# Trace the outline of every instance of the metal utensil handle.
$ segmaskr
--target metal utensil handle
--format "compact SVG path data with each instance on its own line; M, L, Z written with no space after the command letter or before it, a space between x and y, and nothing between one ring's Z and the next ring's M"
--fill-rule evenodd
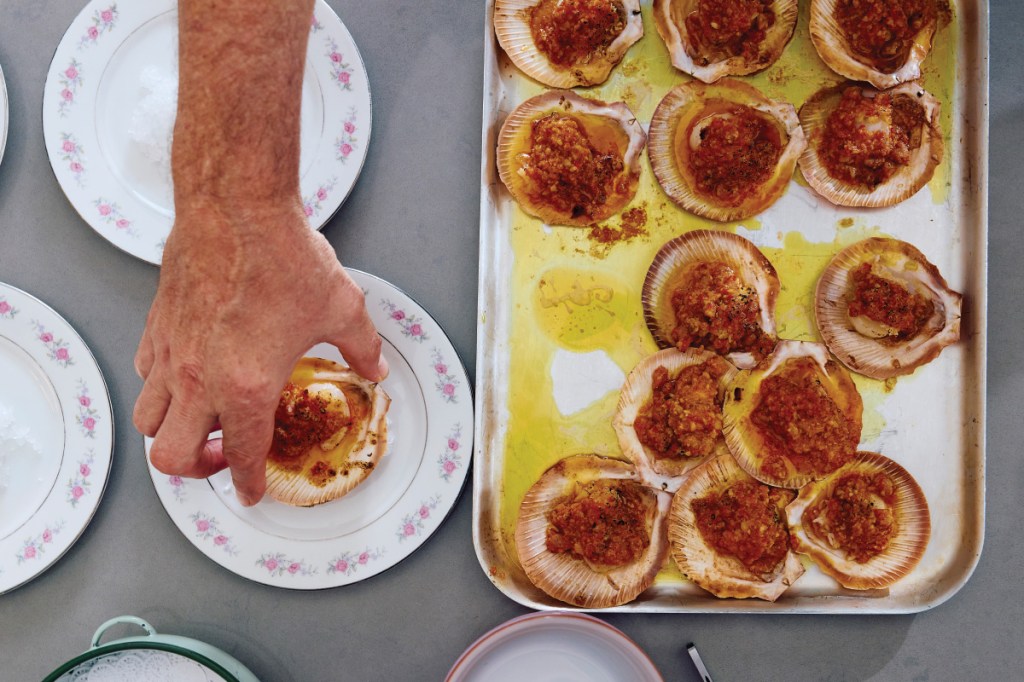
M109 620L103 623L96 631L91 642L90 648L97 648L102 637L109 628L115 625L122 624L132 624L137 625L146 631L147 636L153 636L157 634L156 630L146 621L140 618L132 616L121 616Z
M712 682L710 675L703 662L695 646L691 643L687 647L690 656L701 677L702 682Z

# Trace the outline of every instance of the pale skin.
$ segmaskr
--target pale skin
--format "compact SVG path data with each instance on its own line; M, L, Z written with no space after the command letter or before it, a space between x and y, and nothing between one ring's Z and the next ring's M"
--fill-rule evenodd
M293 366L311 346L323 341L335 345L355 372L372 381L382 380L389 371L381 353L381 341L366 311L363 292L345 272L326 238L308 228L299 188L299 137L301 86L313 0L263 0L255 9L251 0L179 0L179 99L172 154L176 220L165 247L158 289L134 360L144 384L132 415L137 429L154 439L149 456L155 468L167 474L202 478L229 467L238 498L246 506L259 502L265 490L266 458L272 442L275 409ZM221 427L223 439L207 440L210 432Z

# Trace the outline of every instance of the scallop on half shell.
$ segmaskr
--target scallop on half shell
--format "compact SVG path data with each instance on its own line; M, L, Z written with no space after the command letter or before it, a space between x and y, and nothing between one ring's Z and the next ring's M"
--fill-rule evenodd
M816 92L800 109L799 117L807 138L807 145L798 162L803 176L815 191L833 204L854 207L884 207L896 204L916 194L932 177L943 156L944 147L939 122L940 103L934 97L914 83L905 84L884 92L862 85L846 83Z
M911 373L918 367L936 358L945 347L959 341L962 296L949 288L938 270L918 249L906 242L884 238L871 238L856 243L839 252L827 266L817 284L815 296L815 315L818 328L825 343L833 354L852 371L877 379L882 379ZM858 291L865 300L858 301Z
M670 552L681 572L702 588L719 597L744 598L757 598L773 602L804 573L803 565L789 547L789 536L785 529L785 515L779 506L794 497L793 491L770 488L758 482L741 469L729 453L705 461L691 472L675 495L669 512L668 531ZM715 541L702 531L697 509L702 504L715 504L734 486L744 487L750 497L760 497L765 504L751 503L748 508L759 514L755 524L768 520L764 527L772 529L760 538L760 553L747 549L749 555L747 564L735 554L725 553L715 546ZM716 516L716 522L741 526L751 520L738 517L725 520Z
M746 75L765 69L777 60L792 37L798 18L798 0L747 0L735 3L733 9L746 13L747 25L744 29L730 31L722 28L723 22L714 5L703 0L654 0L653 9L657 30L668 50L674 67L706 83L712 83L727 75Z
M664 97L655 110L649 127L651 167L662 189L680 207L699 216L722 222L741 220L762 212L782 196L788 185L805 144L804 134L794 107L790 103L769 100L754 87L736 80L728 79L711 85L693 81L677 85Z
M773 354L762 361L753 369L739 372L727 389L723 410L724 432L729 450L742 468L755 478L770 485L788 488L798 488L813 480L824 478L851 459L861 438L863 405L856 387L845 368L833 360L824 344L800 341L780 340Z
M625 462L592 455L576 455L561 460L547 470L527 492L520 506L515 533L515 539L519 560L530 581L554 599L583 608L606 608L631 601L652 584L667 556L666 520L671 497L668 493L657 491L644 484L633 467ZM623 544L633 547L636 559L611 565L600 563L601 552L623 552ZM586 518L589 531L575 537L572 527L560 528L554 524L561 519L575 519ZM613 528L623 529L626 534L616 537L614 546L606 545L606 531ZM591 525L595 512L591 503L600 507L600 523Z
M511 113L503 124L498 138L497 163L500 178L514 198L526 212L552 225L589 226L619 213L634 197L639 183L641 153L646 143L646 135L632 112L621 102L610 104L582 97L570 91L551 91L526 100Z
M671 493L679 487L686 472L713 455L728 452L722 433L721 408L725 390L737 370L731 363L711 351L666 349L645 358L631 372L624 383L613 424L621 448L638 469L644 479ZM666 388L666 401L657 407L653 404L660 387Z
M283 393L276 414L274 438L267 461L267 493L276 500L296 506L312 506L344 496L367 478L385 453L387 446L386 416L391 399L379 385L365 380L350 369L329 360L308 357L299 360Z
M527 75L550 87L563 88L594 85L604 82L628 49L643 36L643 26L639 0L496 0L494 6L494 28L499 43L515 65Z
M843 0L811 0L809 28L812 42L819 55L828 67L840 75L852 80L865 81L880 89L885 89L918 79L921 74L921 64L929 52L937 26L937 11L935 1L877 0L870 2ZM884 33L878 30L883 19L895 26L901 24L906 37L898 38L891 27ZM860 33L867 33L868 46L856 36ZM879 36L888 36L888 41L876 42ZM855 33L850 34L844 26L852 28Z
M776 342L775 307L780 288L779 278L773 266L752 242L736 234L707 230L695 230L670 240L657 253L648 271L642 290L642 301L645 321L659 347L685 349L692 344L719 353L739 368L750 368L772 351ZM706 300L697 302L706 310L711 303L719 314L712 317L686 313L687 298L698 295ZM728 330L738 319L741 323L739 330Z
M875 589L887 587L908 574L918 564L924 553L930 537L930 520L927 502L919 485L904 468L889 458L870 452L858 452L854 459L828 477L804 487L786 511L796 551L807 555L827 574L849 589Z

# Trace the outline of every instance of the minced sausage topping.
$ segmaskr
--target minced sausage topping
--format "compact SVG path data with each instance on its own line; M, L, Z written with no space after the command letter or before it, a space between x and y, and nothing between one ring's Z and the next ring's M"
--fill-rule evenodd
M619 0L542 0L530 13L530 28L536 47L554 64L568 69L593 55L602 53L622 32L626 24L625 8Z
M856 473L846 474L837 481L830 495L818 501L804 512L804 517L812 520L811 527L818 536L826 540L832 548L844 550L849 558L860 563L866 562L884 551L897 531L896 519L892 510L896 502L896 489L893 480L886 474L880 472L872 475Z
M772 8L773 0L699 0L696 9L687 16L684 23L691 45L688 51L697 64L703 66L721 57L740 57L749 62L756 63L760 61L761 46L768 30L775 22L775 14Z
M647 524L648 504L645 491L640 485L629 481L599 480L578 486L574 493L560 499L548 513L546 544L548 551L555 553L566 553L595 565L615 567L629 564L640 558L651 542Z
M873 274L871 263L865 263L851 272L854 289L848 310L851 317L864 316L892 329L896 338L900 340L912 337L922 329L934 313L934 302L923 295L911 292L900 283Z
M758 360L770 353L775 346L776 338L765 333L760 324L760 305L756 289L743 282L738 273L729 265L719 262L701 262L693 266L683 282L671 296L671 305L676 315L676 326L670 334L679 351L690 347L707 349L722 355L733 352L751 352Z
M835 11L835 18L845 36L848 46L856 59L884 73L893 73L906 62L916 35L929 24L936 20L937 12L935 0L838 0Z
M283 391L275 415L275 426L270 456L277 460L286 462L306 454L312 447L320 445L342 429L351 426L355 418L355 414L346 414L333 409L329 400L317 394L311 394L308 390L289 382Z
M759 576L769 574L783 561L789 548L790 539L784 509L795 497L795 491L771 487L754 481L744 481L732 485L720 494L713 493L691 502L698 528L705 541L718 552L735 557L750 571Z
M859 425L847 418L826 391L817 375L817 364L810 358L799 358L787 362L782 370L770 376L761 382L756 405L751 414L751 420L761 433L764 442L761 469L766 475L783 479L787 474L786 460L800 473L821 476L830 473L846 463L853 456L860 439Z
M710 123L700 131L701 142L697 148L689 150L688 163L698 191L720 205L735 207L757 193L760 187L773 175L784 146L776 125L761 114L747 106L737 106L726 115L713 117Z
M625 164L620 156L599 150L592 145L583 124L573 117L557 113L551 113L535 121L532 127L529 152L523 155L522 174L529 180L531 200L547 205L560 212L576 218L594 214L595 210L607 203L610 195L618 192L625 193L625 189L618 186L620 180L628 184L628 179L620 178Z
M634 422L634 428L641 443L658 459L676 459L705 456L712 453L722 434L722 401L719 390L719 379L728 371L729 365L721 358L715 357L703 363L684 367L672 377L666 367L658 367L653 371L652 384L653 392L651 400L644 405Z
M925 119L924 110L913 98L904 94L891 95L876 92L872 97L865 96L858 86L845 89L836 108L828 115L818 154L829 175L840 181L873 189L883 183L909 163L912 152L920 146Z

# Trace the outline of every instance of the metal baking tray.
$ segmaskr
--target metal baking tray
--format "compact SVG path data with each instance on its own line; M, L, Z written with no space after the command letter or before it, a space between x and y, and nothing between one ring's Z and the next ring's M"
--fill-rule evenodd
M782 199L755 219L720 226L687 214L664 197L645 160L638 194L632 205L646 208L646 235L603 245L582 228L550 228L521 213L497 177L495 153L499 125L517 104L545 89L513 67L496 42L492 27L493 0L489 0L486 19L482 151L476 438L474 477L474 542L481 565L495 586L515 601L535 609L566 608L531 585L519 565L512 537L517 508L526 490L549 465L566 456L584 452L621 456L610 422L618 397L615 366L624 374L656 348L644 324L639 297L644 275L659 246L681 232L710 225L737 231L759 245L778 270L783 286L777 312L780 338L818 340L811 307L814 283L830 257L848 243L873 235L892 236L917 245L964 297L961 340L936 360L893 384L855 377L865 403L862 449L878 451L900 462L920 482L930 506L933 534L923 559L913 572L886 590L859 592L841 588L806 559L807 572L776 603L716 598L685 579L669 560L653 586L634 601L611 611L648 612L907 613L938 606L965 585L979 559L984 537L987 223L988 4L979 0L958 0L952 6L953 21L937 33L934 51L924 63L923 85L942 102L945 156L931 183L914 197L889 209L844 209L816 197L797 173ZM645 33L604 85L576 91L604 101L625 100L646 129L655 106L671 87L690 78L673 70L653 24L649 0L642 3ZM770 96L799 105L819 87L841 81L820 62L807 35L807 2L801 2L801 14L794 38L777 64L758 75L744 78Z

